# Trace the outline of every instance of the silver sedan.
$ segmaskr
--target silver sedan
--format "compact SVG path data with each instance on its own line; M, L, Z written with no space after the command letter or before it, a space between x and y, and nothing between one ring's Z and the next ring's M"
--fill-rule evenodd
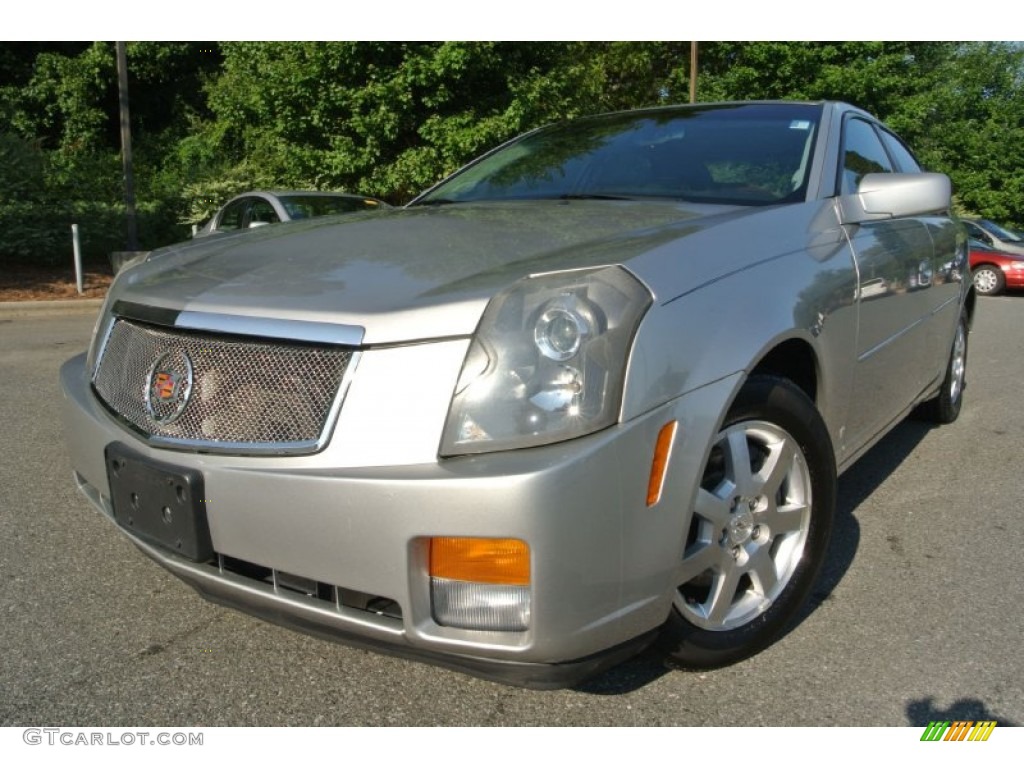
M734 663L763 649L794 619L823 565L833 524L837 476L912 411L941 423L955 420L962 405L969 324L975 306L962 227L950 217L950 181L922 170L901 140L868 114L843 103L702 104L604 115L538 129L494 150L398 210L262 229L243 238L203 240L159 252L121 273L110 291L90 350L63 366L64 420L78 488L146 554L211 599L305 631L518 684L540 687L570 684L657 641L676 664L697 669Z

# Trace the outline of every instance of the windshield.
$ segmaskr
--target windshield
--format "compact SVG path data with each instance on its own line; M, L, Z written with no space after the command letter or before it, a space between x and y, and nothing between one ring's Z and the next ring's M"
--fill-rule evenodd
M667 198L710 203L762 205L803 200L821 109L818 105L784 104L745 104L656 110L600 116L552 126L526 136L484 157L423 196L416 204L552 198Z
M1021 238L1014 233L988 220L978 220L977 224L999 239L1008 242L1022 242Z
M380 204L376 200L345 196L315 195L291 195L279 197L280 201L291 219L301 219L333 214L378 209Z

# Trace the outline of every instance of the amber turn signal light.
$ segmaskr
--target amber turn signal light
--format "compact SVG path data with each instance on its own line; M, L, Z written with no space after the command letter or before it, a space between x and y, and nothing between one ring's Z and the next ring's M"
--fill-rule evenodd
M430 541L430 577L488 584L525 585L530 584L530 557L528 544L518 539L501 539L450 537L432 537Z
M647 492L646 503L648 507L655 505L660 500L671 451L677 428L677 422L674 420L665 424L659 432L652 461Z

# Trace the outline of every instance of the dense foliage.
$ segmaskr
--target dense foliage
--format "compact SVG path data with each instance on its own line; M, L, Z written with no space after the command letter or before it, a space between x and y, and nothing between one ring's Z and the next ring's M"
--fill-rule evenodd
M689 42L443 43L138 42L127 45L139 231L143 248L178 240L231 195L248 187L356 190L400 203L484 150L539 124L587 113L688 100ZM877 114L904 136L928 167L951 174L961 209L1011 224L1024 224L1024 185L1018 173L1024 151L1024 53L1018 45L995 43L729 43L701 43L698 100L783 98L847 100ZM90 43L0 43L0 259L47 260L67 258L70 222L80 223L87 252L97 255L124 248L123 192L114 43Z

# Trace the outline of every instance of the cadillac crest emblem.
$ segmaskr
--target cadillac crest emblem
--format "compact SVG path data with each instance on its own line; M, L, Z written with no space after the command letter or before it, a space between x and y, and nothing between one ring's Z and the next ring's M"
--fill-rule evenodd
M187 406L193 383L193 369L191 360L185 352L177 350L164 353L158 358L151 368L147 378L145 402L147 412L154 421L162 425L171 424L181 416Z

